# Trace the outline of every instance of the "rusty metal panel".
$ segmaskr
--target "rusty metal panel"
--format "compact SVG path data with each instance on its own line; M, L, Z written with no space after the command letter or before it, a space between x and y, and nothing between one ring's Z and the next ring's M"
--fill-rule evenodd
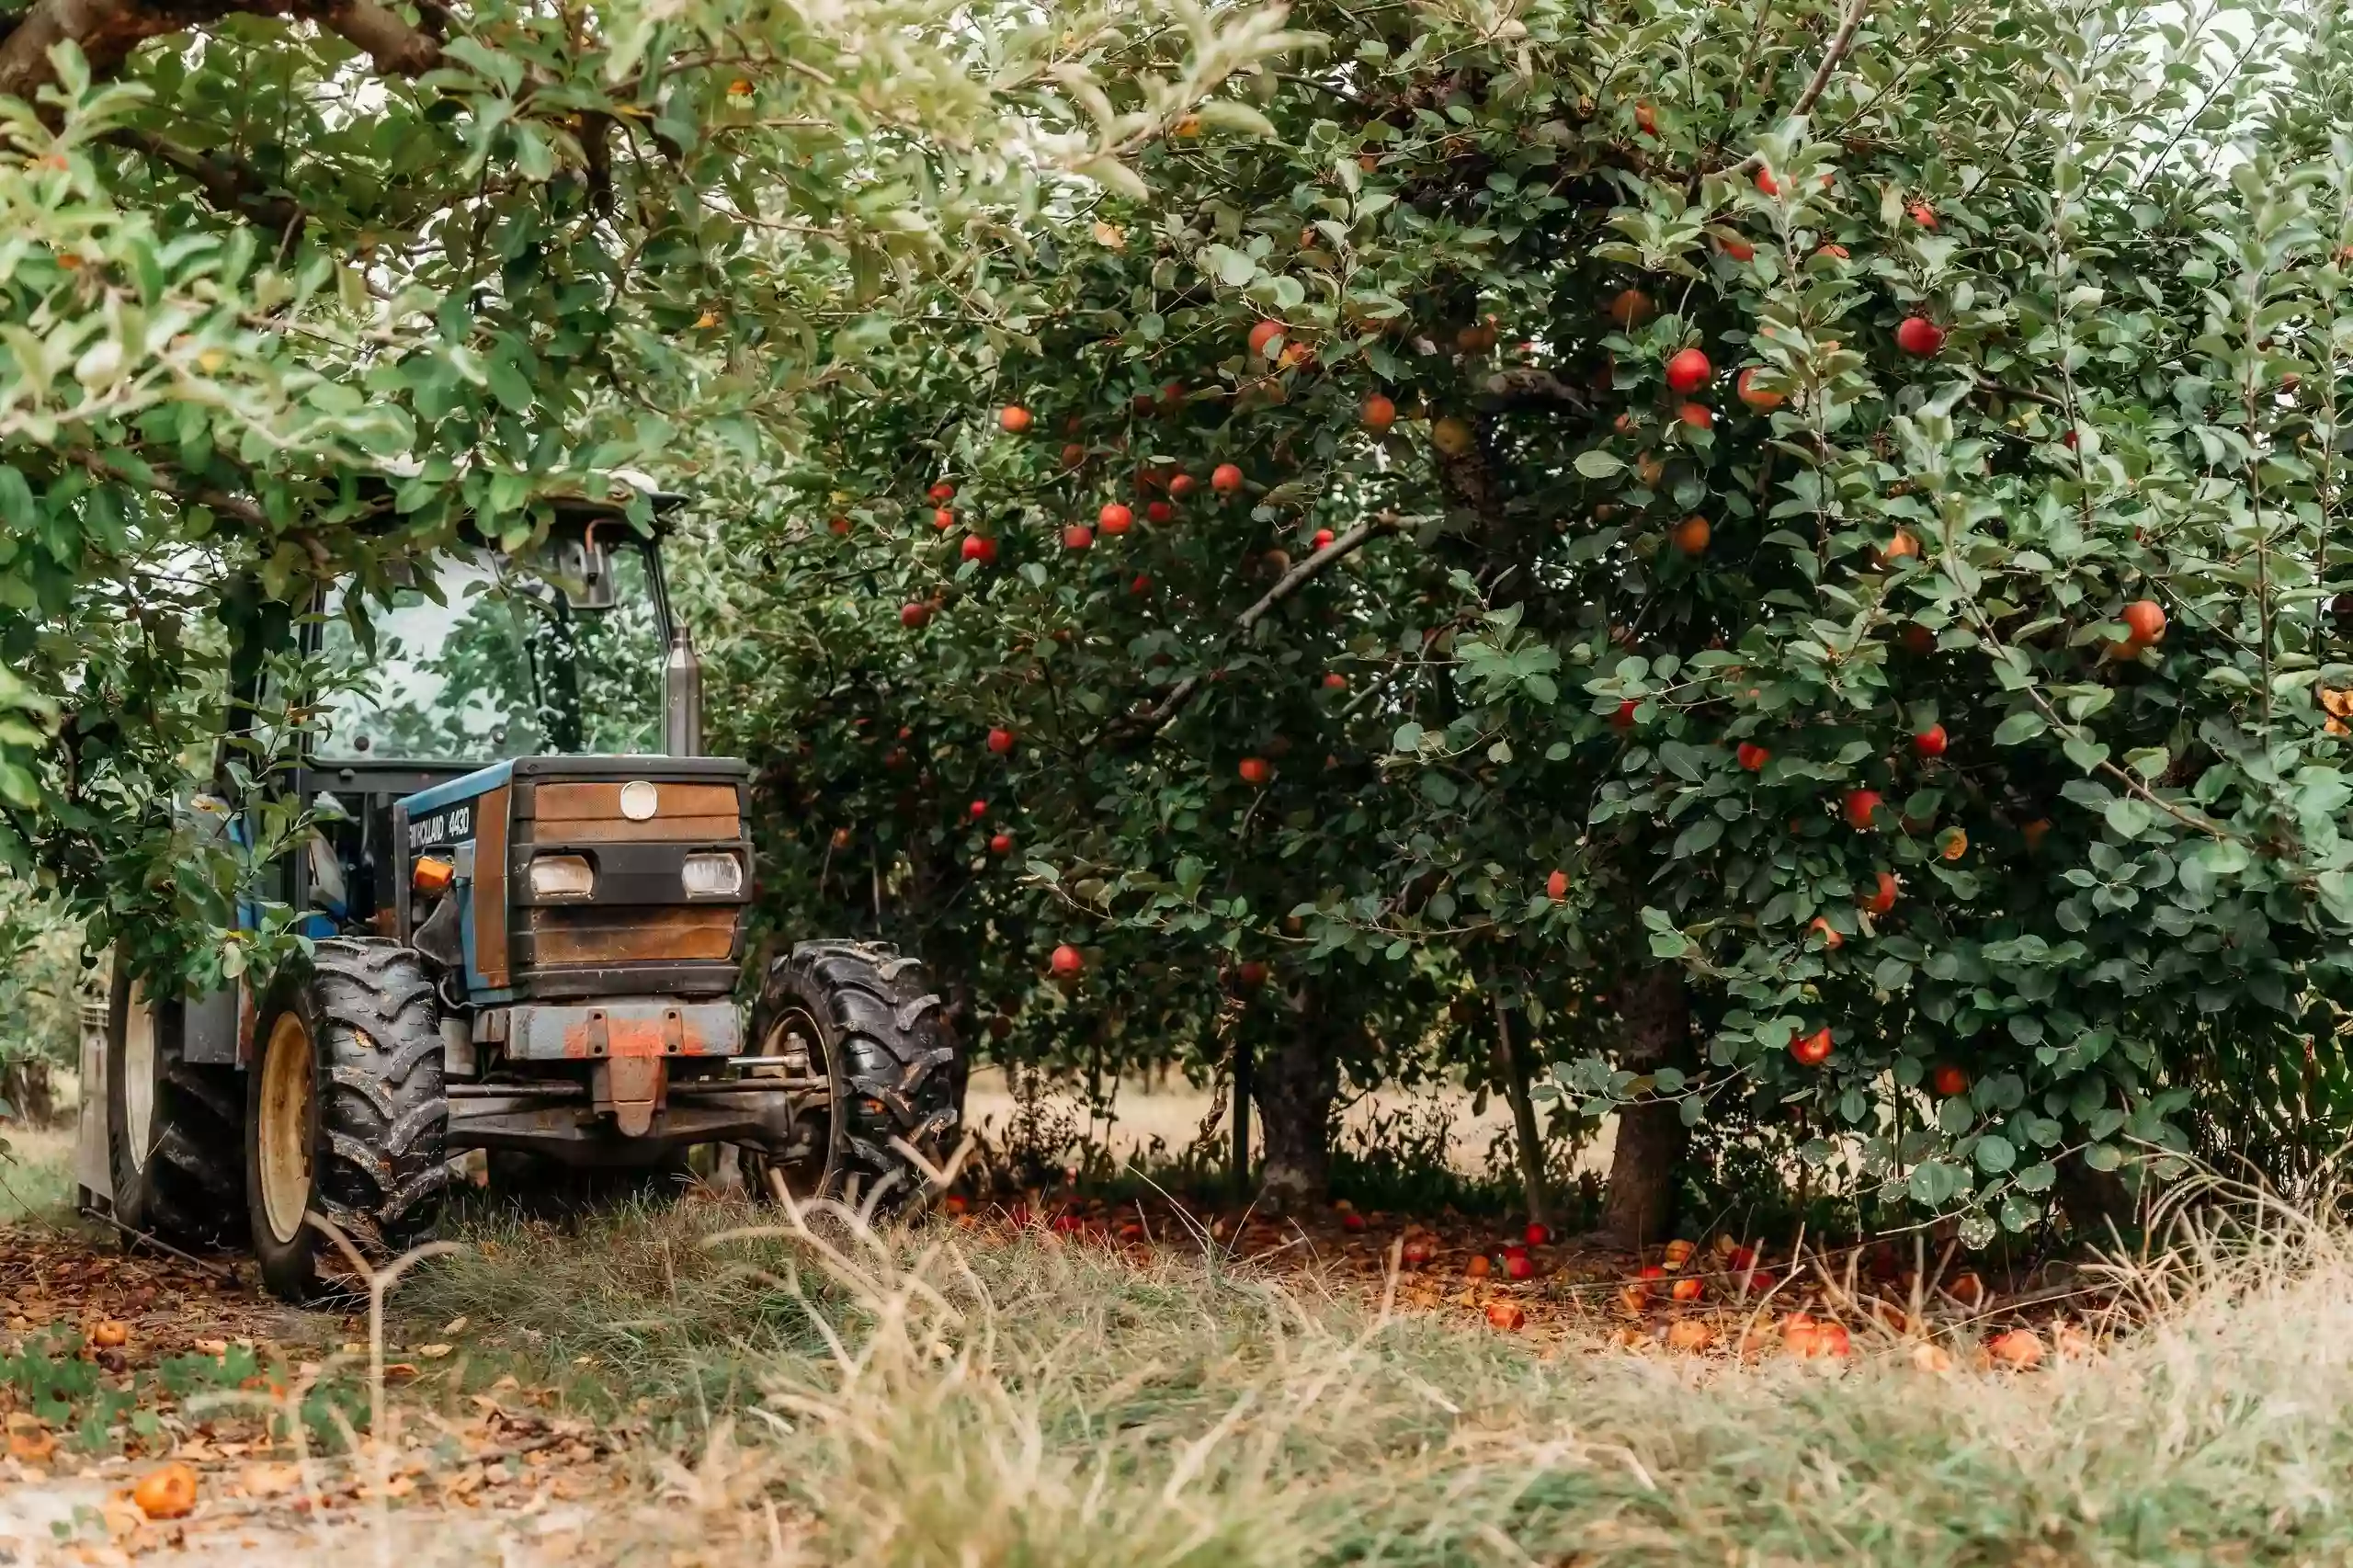
M529 912L533 967L603 965L651 961L723 960L733 956L741 905L729 903L667 907L635 905L592 905L537 908Z
M531 813L540 823L551 824L543 837L576 837L590 824L617 837L670 838L712 835L701 829L691 835L672 829L671 823L718 818L723 824L717 836L735 836L740 814L740 793L734 785L650 780L656 790L657 805L654 815L641 822L625 818L620 802L623 781L541 782L534 787Z
M724 816L657 816L643 822L631 822L622 818L544 821L537 837L540 842L571 845L643 842L713 842L740 840L743 831L740 818L731 813Z
M738 1010L729 1002L694 1004L657 1001L616 1001L599 1005L517 1005L510 1010L506 1054L512 1060L594 1062L618 1056L732 1056L743 1049Z
M500 787L481 795L476 813L476 832L472 904L474 936L474 969L490 990L505 989L512 983L508 929L507 850L511 787Z

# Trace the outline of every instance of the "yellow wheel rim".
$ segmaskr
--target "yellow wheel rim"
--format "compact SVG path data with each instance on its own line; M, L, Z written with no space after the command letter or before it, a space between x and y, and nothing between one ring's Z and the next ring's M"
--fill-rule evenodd
M311 1037L302 1019L290 1012L278 1017L269 1037L263 1064L256 1145L265 1218L275 1239L283 1244L293 1242L301 1232L312 1192L311 1109L314 1067Z
M144 1171L151 1150L156 1064L155 1017L142 983L134 982L127 1000L122 1056L124 1138L133 1169Z

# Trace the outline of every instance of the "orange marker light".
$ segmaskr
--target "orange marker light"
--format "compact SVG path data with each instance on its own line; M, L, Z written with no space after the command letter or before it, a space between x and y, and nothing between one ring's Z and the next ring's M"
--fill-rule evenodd
M452 861L426 856L415 862L412 875L412 889L422 894L438 895L448 891L454 881L455 867Z

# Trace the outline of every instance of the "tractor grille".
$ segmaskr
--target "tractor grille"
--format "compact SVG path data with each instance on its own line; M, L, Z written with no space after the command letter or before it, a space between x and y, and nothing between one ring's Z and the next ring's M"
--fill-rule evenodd
M609 993L621 986L674 994L722 994L732 985L749 893L750 849L744 816L744 790L736 778L665 776L675 759L592 759L595 776L540 778L518 794L510 861L514 889L511 940L517 982L524 994L546 997ZM595 891L582 901L535 897L529 891L529 868L534 858L577 854L596 867ZM745 886L739 897L688 898L681 874L689 856L720 852L736 855L745 867Z

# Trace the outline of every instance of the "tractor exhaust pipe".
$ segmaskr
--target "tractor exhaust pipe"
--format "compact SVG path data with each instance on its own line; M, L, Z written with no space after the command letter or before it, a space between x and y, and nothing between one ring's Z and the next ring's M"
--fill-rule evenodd
M688 630L679 626L673 633L664 677L664 754L674 756L701 756L701 669Z

